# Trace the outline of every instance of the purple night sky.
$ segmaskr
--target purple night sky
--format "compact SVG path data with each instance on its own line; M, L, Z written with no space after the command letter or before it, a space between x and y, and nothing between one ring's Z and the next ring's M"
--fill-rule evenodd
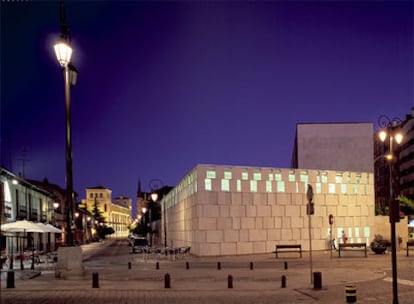
M372 122L376 125L379 115L404 118L414 105L413 76L413 1L303 1L229 2L213 1L178 2L138 1L66 1L67 20L72 32L73 63L80 72L77 86L72 89L73 172L75 189L83 199L86 187L101 185L113 190L113 197L122 195L135 199L139 177L144 191L149 191L149 180L156 178L171 186L175 185L197 164L220 164L289 168L296 126L300 122ZM65 123L63 78L53 52L53 44L60 34L58 1L1 1L1 164L16 173L24 171L27 178L41 180L46 177L52 182L65 187Z

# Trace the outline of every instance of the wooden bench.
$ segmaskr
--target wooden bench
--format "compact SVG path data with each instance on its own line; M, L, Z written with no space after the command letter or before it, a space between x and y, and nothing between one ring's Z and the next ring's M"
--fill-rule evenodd
M367 248L366 243L349 243L343 244L345 243L340 243L338 246L338 251L339 259L341 256L341 251L343 250L347 250L344 248L364 248L365 256L366 258L367 256Z
M302 257L302 253L301 244L286 244L284 245L275 245L275 251L271 252L274 253L275 253L275 258L278 258L278 253L283 252L299 252L301 259ZM295 250L289 250L290 249L297 249ZM288 250L284 250L287 249L289 249Z
M409 255L409 247L414 247L414 241L408 241L406 244L406 248L407 252L406 256L408 257Z

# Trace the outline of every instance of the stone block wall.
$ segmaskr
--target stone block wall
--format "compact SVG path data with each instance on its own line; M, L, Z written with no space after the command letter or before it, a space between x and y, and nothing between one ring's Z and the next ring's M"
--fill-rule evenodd
M339 241L343 229L348 236L350 242L364 242L368 244L376 232L376 218L374 214L374 194L373 175L369 173L325 171L310 170L245 167L235 167L199 165L191 173L190 181L186 178L167 196L167 229L169 246L192 246L191 253L201 256L235 255L272 252L277 244L302 244L303 250L309 250L309 216L306 212L307 199L306 192L308 183L313 187L315 208L315 214L311 216L311 233L313 250L323 250L328 248L330 227L328 221L330 213L334 216L334 224L332 228L332 237ZM181 195L179 190L185 191L187 195Z

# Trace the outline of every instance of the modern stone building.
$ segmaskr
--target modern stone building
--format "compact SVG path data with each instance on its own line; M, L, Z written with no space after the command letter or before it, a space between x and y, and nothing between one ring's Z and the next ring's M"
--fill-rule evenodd
M235 255L273 252L276 244L301 244L304 250L309 249L309 217L306 212L307 199L306 195L307 185L312 185L314 194L315 214L311 216L312 248L316 250L326 249L330 238L330 227L328 221L330 213L335 217L331 236L339 240L343 230L347 235L350 242L364 242L369 244L376 232L376 226L387 227L388 217L380 219L374 215L374 188L373 173L356 172L245 167L206 165L198 165L189 173L180 182L163 200L162 205L166 212L167 242L170 247L191 246L191 253L200 256Z
M374 172L373 157L374 148L373 141L373 123L298 123L296 129L296 135L292 159L292 168L302 168L320 170L332 170L362 172Z

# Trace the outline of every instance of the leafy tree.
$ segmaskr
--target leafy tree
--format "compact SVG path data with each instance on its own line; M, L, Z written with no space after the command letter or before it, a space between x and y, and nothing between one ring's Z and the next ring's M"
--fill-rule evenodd
M405 213L403 214L410 215L414 215L414 202L407 197L401 195L397 197L397 201L401 202L400 203L400 210Z

